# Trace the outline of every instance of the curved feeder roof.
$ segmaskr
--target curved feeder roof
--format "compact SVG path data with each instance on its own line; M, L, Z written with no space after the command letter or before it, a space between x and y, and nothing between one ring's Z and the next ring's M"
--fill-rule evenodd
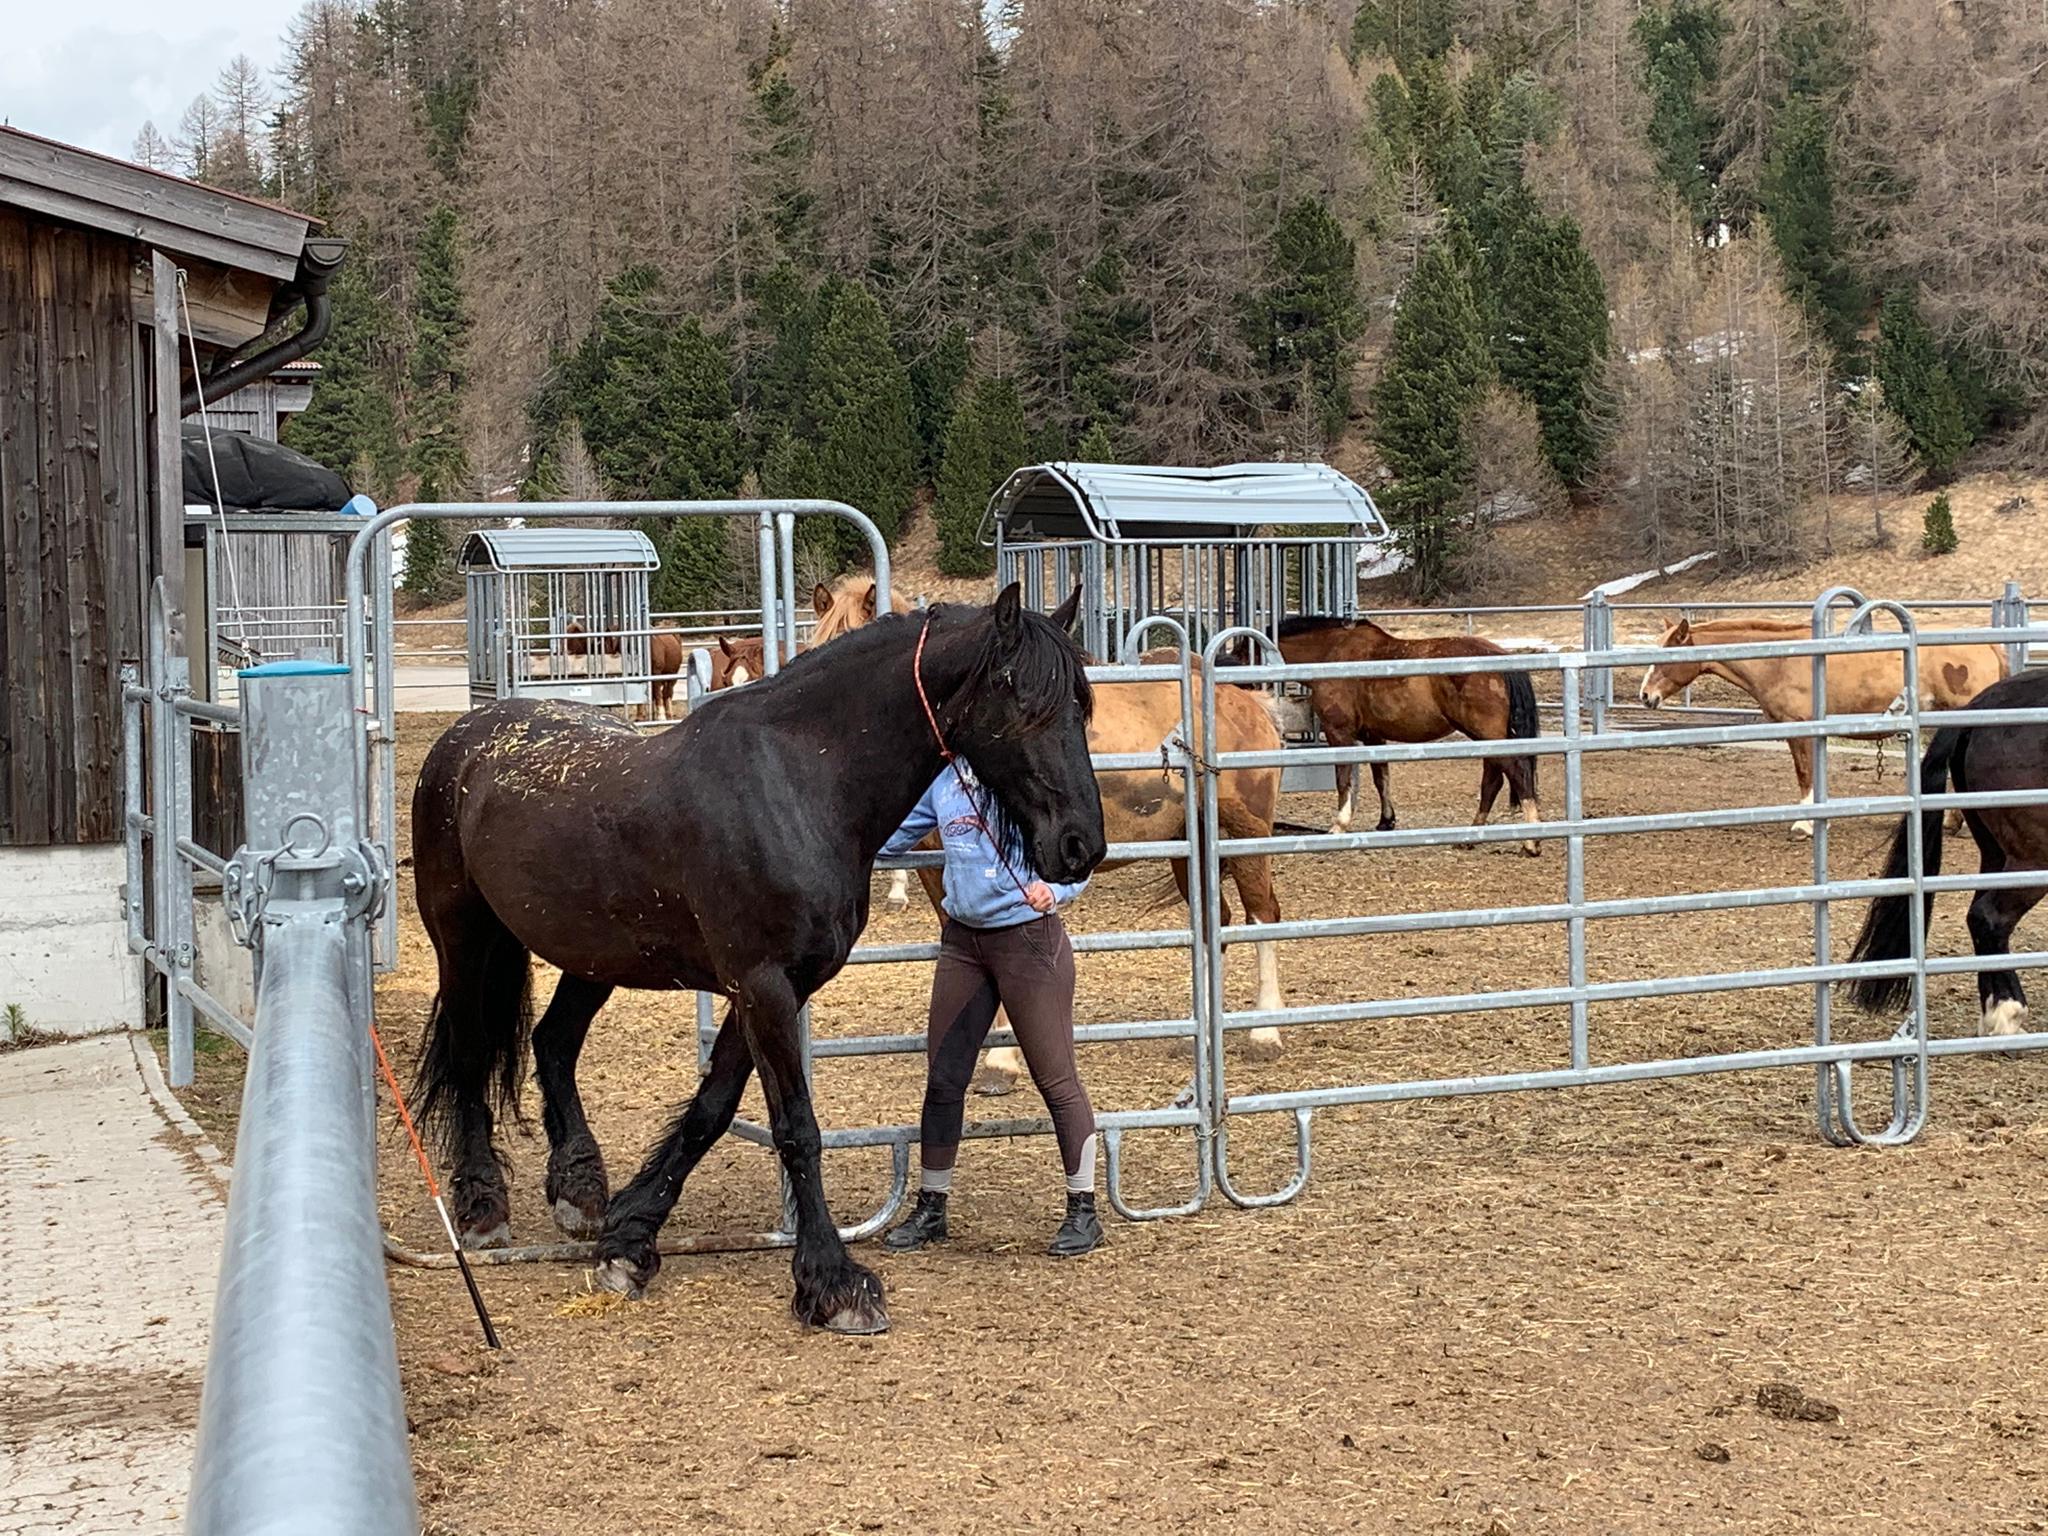
M1051 539L1091 539L1106 542L1153 540L1184 542L1247 538L1262 529L1278 535L1342 527L1346 536L1369 540L1387 537L1387 526L1367 492L1344 474L1320 463L1245 463L1204 469L1061 462L1024 467L1014 472L993 497L982 530L986 542L992 518L1006 543Z
M591 570L655 571L661 566L651 540L639 530L555 526L540 528L483 529L468 534L459 553L458 568L465 572L541 572Z

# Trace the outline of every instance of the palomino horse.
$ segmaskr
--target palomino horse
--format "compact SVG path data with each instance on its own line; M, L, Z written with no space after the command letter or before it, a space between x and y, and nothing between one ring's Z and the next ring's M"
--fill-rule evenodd
M2020 723L1945 728L1935 732L1921 764L1920 783L1925 792L1939 794L1951 779L1958 794L2048 788L2048 724ZM1983 874L2015 869L2048 869L2048 804L1965 809L1960 813L1977 844ZM2048 893L2048 880L2037 886L1976 891L1966 919L1976 955L2007 955L2015 925ZM1910 891L1873 899L1850 958L1852 962L1895 961L1911 953ZM2027 1032L2026 995L2014 971L1984 971L1977 974L1983 1034L2015 1035ZM1992 684L1971 702L1974 709L2038 709L2048 704L2048 677L2027 673ZM1873 1012L1894 1010L1910 998L1913 978L1906 976L1853 979L1845 988L1856 1005ZM1927 811L1922 820L1923 871L1928 876L1940 874L1943 850L1939 812ZM1898 879L1909 874L1908 821L1901 817L1881 878ZM1927 892L1924 921L1931 922L1936 893Z
M1538 735L1539 725L1533 688L1526 673L1474 673L1326 679L1310 683L1311 706L1330 746L1428 742L1458 732L1476 740L1526 739ZM1347 661L1380 661L1508 654L1503 647L1480 637L1399 637L1366 618L1293 617L1282 621L1276 639L1289 664ZM1485 758L1474 826L1487 822L1504 781L1527 823L1539 821L1535 756ZM1330 831L1348 832L1353 816L1357 776L1351 764L1337 764L1338 810ZM1397 824L1387 763L1371 764L1381 809L1377 830L1390 830ZM1531 839L1523 844L1526 854L1538 856L1541 843Z
M672 718L673 694L684 664L681 633L673 628L656 628L649 633L651 707L649 713L653 719L666 720ZM586 658L586 672L590 665L588 658L593 648L581 623L572 619L567 627L564 649L570 656ZM620 637L611 633L595 643L595 649L605 656L618 656L622 653Z
M1650 666L1640 686L1640 700L1654 710L1704 674L1729 682L1754 698L1768 722L1813 720L1812 659L1809 655L1700 662L1675 659ZM2009 671L2003 647L1985 643L1920 647L1917 655L1922 709L1960 708ZM1895 706L1903 694L1903 654L1899 651L1875 651L1829 657L1826 664L1827 712L1833 714L1881 714ZM1666 649L1745 644L1812 638L1808 621L1733 617L1692 623L1682 618L1667 628L1659 644ZM1812 802L1812 740L1788 741L1803 804ZM1795 835L1812 836L1812 821L1791 823Z
M758 1069L796 1217L793 1308L800 1321L842 1332L879 1332L888 1325L880 1281L848 1256L821 1188L819 1131L801 1062L798 1010L841 969L867 918L873 859L938 773L946 747L962 753L994 795L995 835L1012 856L1063 882L1084 879L1105 851L1100 807L1086 748L1091 692L1069 634L1079 591L1050 620L1023 609L1014 584L990 608L941 606L920 619L890 617L656 736L643 737L602 711L550 701L505 700L465 714L430 750L412 803L416 896L440 971L421 1061L418 1103L442 1132L458 1221L468 1243L504 1241L509 1211L503 1167L492 1141L493 1110L515 1106L524 1066L531 956L558 966L562 979L531 1037L550 1149L545 1191L559 1224L576 1236L598 1229L599 1278L611 1289L640 1295L661 1264L656 1239L696 1162L729 1127L750 1074ZM716 991L732 999L697 1093L666 1128L635 1179L609 1202L603 1158L580 1106L574 1067L591 1020L616 987Z

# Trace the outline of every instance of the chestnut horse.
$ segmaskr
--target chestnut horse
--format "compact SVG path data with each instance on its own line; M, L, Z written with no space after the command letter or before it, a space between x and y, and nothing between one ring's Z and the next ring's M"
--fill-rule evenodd
M673 628L655 628L649 635L651 706L644 716L640 707L634 707L635 718L649 717L661 720L672 719L673 695L684 665L681 633ZM586 675L590 665L587 659L593 648L592 642L585 638L587 632L579 621L571 620L567 627L564 649L571 656L586 658ZM619 656L621 652L620 636L608 634L595 643L595 649L605 656Z
M1310 684L1311 705L1328 743L1333 746L1428 742L1458 732L1476 740L1528 739L1540 733L1533 688L1525 672L1476 672L1380 678L1328 678ZM1277 644L1290 665L1345 661L1382 661L1510 654L1502 647L1481 637L1399 637L1366 618L1291 617L1281 622ZM1538 822L1536 757L1525 755L1484 759L1475 826L1487 822L1504 781L1525 822ZM1338 808L1331 832L1350 830L1357 788L1354 764L1336 766ZM1387 763L1370 765L1381 808L1376 830L1390 830L1397 824ZM1531 857L1540 854L1540 843L1531 839L1522 846Z
M1776 722L1813 720L1812 658L1808 655L1699 662L1676 657L1649 667L1640 686L1640 701L1653 710L1704 674L1729 682L1756 700L1766 720ZM1958 709L2008 673L2006 653L2000 645L1986 643L1919 647L1918 658L1920 704L1923 709ZM1829 657L1826 666L1827 709L1830 714L1882 714L1901 701L1904 683L1902 651L1866 652ZM1694 646L1732 645L1812 638L1810 621L1733 617L1692 623L1682 618L1667 628L1659 645L1675 651ZM1788 741L1803 805L1812 801L1812 739ZM1791 823L1795 835L1812 836L1811 820Z
M657 1238L694 1166L730 1126L749 1077L758 1070L795 1217L793 1310L803 1323L856 1334L888 1327L881 1282L848 1255L821 1186L821 1139L799 1046L798 1017L805 1002L840 971L867 921L874 857L936 777L948 748L964 756L993 795L994 834L1011 857L1063 882L1084 879L1104 853L1102 819L1085 736L1092 694L1069 634L1079 592L1049 619L1024 609L1013 583L990 608L944 605L919 618L887 617L848 641L796 657L784 672L658 735L642 736L604 711L555 701L504 699L464 715L429 751L412 800L417 906L439 963L416 1099L454 1167L449 1190L465 1242L482 1245L506 1240L510 1204L493 1115L516 1105L526 1062L531 961L536 956L561 972L551 1003L530 1035L550 1149L545 1192L559 1225L579 1237L598 1230L598 1279L609 1288L638 1296L661 1265ZM618 987L715 992L731 999L704 1077L627 1187L611 1198L602 1155L583 1114L574 1069L592 1019Z

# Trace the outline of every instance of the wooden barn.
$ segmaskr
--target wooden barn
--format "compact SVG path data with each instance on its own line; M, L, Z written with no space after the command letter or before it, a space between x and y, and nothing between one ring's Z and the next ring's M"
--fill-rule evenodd
M180 420L200 406L250 388L316 347L328 324L326 288L343 250L304 214L0 127L0 635L0 889L0 1015L53 1031L135 1026L142 1021L142 971L124 941L120 664L143 657L149 594L159 579L175 655L205 626L188 620Z

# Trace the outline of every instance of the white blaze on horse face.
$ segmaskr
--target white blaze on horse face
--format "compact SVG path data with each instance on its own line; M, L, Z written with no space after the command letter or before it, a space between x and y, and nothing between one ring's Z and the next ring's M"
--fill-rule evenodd
M728 688L734 688L746 685L753 680L751 670L743 663L736 663L729 674L728 683Z
M1654 666L1647 669L1639 690L1639 697L1645 706L1654 709L1660 707L1668 695L1661 681L1657 679L1658 668Z
M2025 1004L2015 999L2005 999L1992 1004L1984 1012L1981 1033L1988 1036L2006 1036L2021 1035L2027 1032L2028 1011Z

